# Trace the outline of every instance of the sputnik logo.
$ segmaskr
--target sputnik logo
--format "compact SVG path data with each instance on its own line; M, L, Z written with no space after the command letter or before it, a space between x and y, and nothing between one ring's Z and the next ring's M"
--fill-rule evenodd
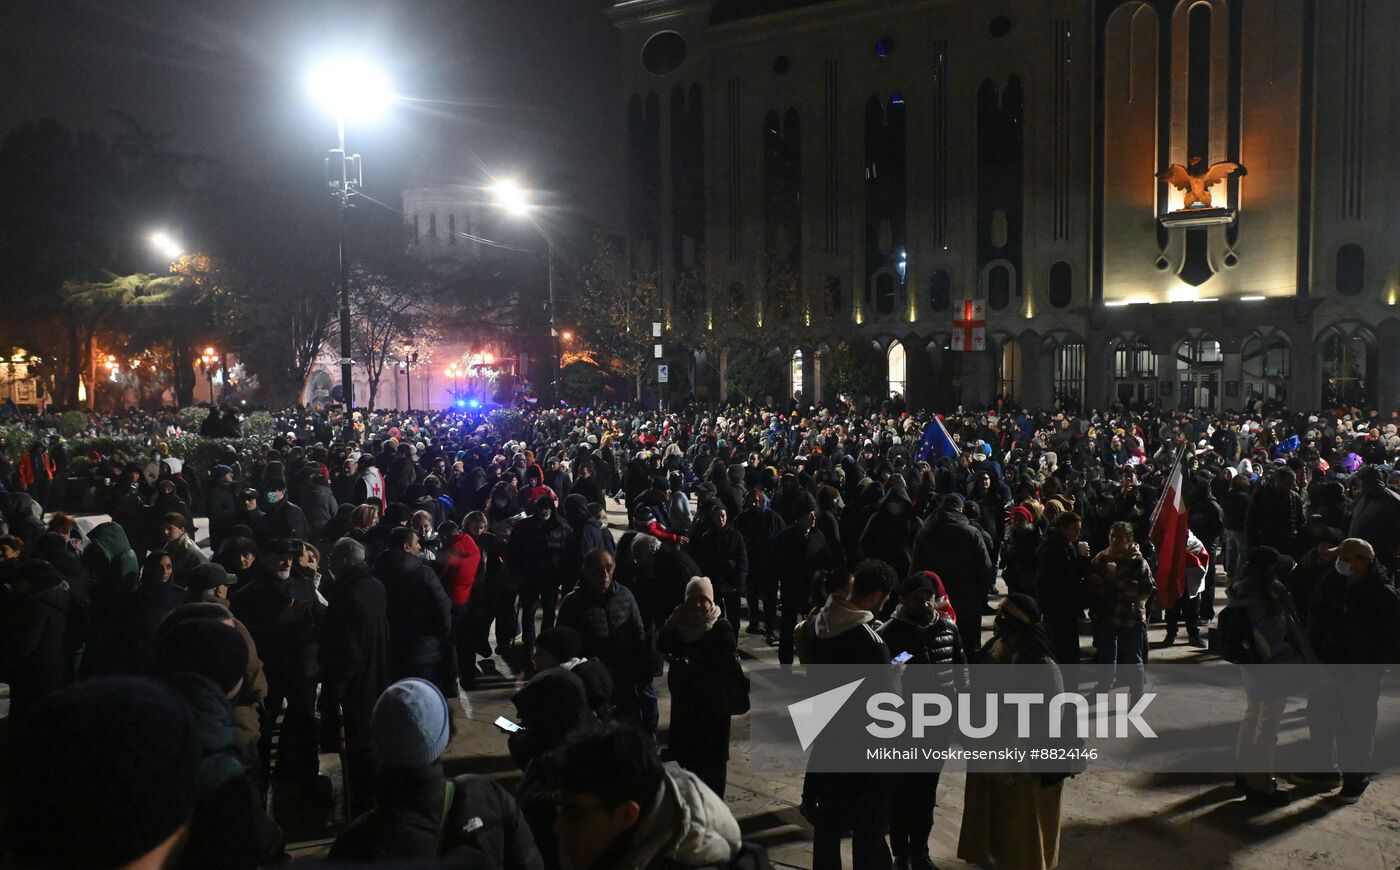
M802 750L806 751L825 728L862 684L866 678L862 678L789 705L788 709L798 736Z

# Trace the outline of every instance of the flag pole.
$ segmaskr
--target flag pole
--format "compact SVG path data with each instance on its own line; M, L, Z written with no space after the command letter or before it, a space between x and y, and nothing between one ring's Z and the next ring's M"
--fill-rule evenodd
M1169 491L1172 477L1184 458L1187 446L1184 442L1168 472L1166 484L1163 488L1149 520L1149 530L1154 528ZM1183 488L1184 486L1184 474L1183 476Z

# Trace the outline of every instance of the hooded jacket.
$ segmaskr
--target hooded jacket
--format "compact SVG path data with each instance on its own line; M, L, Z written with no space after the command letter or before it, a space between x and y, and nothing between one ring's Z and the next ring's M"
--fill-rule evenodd
M696 775L672 763L664 767L664 778L652 802L645 807L637 823L595 866L616 870L641 870L680 867L694 868L727 866L739 852L742 845L739 825L724 800L705 786Z
M885 641L876 630L878 625L872 612L857 608L845 598L833 595L828 597L825 603L812 618L806 652L802 658L803 664L885 664L891 659Z
M878 559L890 565L900 578L909 576L913 553L913 543L921 525L907 492L903 487L895 486L890 489L880 501L878 509L870 515L859 538L860 557Z
M994 570L982 530L959 511L941 509L932 514L915 538L911 570L916 571L930 571L941 576L955 610L974 614L994 582Z

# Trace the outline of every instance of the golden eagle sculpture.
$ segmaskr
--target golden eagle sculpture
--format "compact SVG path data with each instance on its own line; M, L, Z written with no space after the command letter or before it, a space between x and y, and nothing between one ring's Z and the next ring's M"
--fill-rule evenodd
M1189 158L1190 169L1179 164L1171 164L1168 169L1158 174L1159 179L1165 181L1186 194L1183 209L1199 209L1212 207L1212 198L1209 188L1237 172L1241 175L1246 175L1247 171L1243 165L1228 161L1216 163L1203 169L1203 159L1198 156Z

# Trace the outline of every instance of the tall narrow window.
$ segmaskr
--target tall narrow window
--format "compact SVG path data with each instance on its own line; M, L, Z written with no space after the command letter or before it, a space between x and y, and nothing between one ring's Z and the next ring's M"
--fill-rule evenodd
M803 353L801 349L797 349L793 353L790 364L792 392L794 398L802 397L804 392L803 359Z
M1059 308L1064 308L1069 306L1072 300L1072 268L1068 262L1058 261L1051 266L1049 278L1049 300L1052 306Z
M906 352L901 342L895 340L890 346L887 353L887 367L888 389L891 395L905 396L907 384L907 361Z
M900 267L907 249L906 198L906 124L907 100L896 90L887 101L872 96L867 102L865 117L865 216L866 294L876 293L876 310L882 314L894 313L897 299L905 299L903 273ZM888 307L881 301L883 293L888 293ZM888 275L888 284L882 281L882 275Z
M1084 401L1086 349L1082 342L1064 342L1056 349L1054 379L1054 398L1060 408L1072 410L1078 410Z
M1365 282L1365 252L1358 244L1350 243L1341 246L1338 250L1336 258L1336 284L1338 292L1343 295L1352 296L1360 294L1364 290Z
M428 235L431 242L436 242L437 238L437 231L436 214L430 214Z
M999 366L997 384L997 397L1012 402L1019 402L1022 377L1022 352L1019 342L1013 338L1008 338L1003 344L998 360Z
M951 303L951 275L947 270L939 269L933 272L930 278L930 307L932 311L941 312L949 310Z
M450 214L448 217L448 240L449 244L457 244L457 238L456 219L455 214Z

